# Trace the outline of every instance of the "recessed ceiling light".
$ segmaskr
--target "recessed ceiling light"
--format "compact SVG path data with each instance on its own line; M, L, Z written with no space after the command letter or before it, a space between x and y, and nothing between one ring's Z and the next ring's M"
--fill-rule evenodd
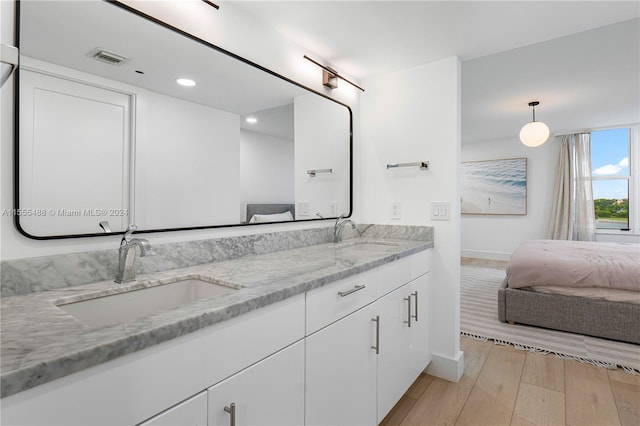
M196 82L192 80L184 78L180 78L175 81L182 86L191 87L196 85Z
M247 117L246 120L247 123L254 124L258 122L257 118L253 117Z

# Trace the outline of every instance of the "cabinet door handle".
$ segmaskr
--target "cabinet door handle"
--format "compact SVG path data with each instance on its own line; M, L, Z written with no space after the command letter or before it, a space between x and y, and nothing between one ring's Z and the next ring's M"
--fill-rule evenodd
M380 343L380 318L378 314L375 318L372 318L372 321L376 322L376 342L375 346L371 346L371 349L375 349L377 355L378 353L379 355Z
M224 411L230 414L230 426L235 426L236 424L236 407L235 403L231 403L230 406L226 406L224 407Z
M413 317L416 322L418 322L418 292L417 290L409 296L413 295L415 298L415 314Z
M408 311L407 320L406 320L403 322L409 326L407 327L411 327L411 321L412 317L411 308L411 295L409 295L409 296L403 299L403 300L408 302Z
M365 285L355 285L353 289L346 291L342 292L338 292L338 295L342 297L346 296L353 293L363 289L365 288Z

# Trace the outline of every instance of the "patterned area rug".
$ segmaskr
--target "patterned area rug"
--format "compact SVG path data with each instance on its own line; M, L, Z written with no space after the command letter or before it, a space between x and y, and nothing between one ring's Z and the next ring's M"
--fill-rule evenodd
M494 340L496 344L512 345L518 349L527 350L542 353L553 353L557 356L608 368L620 367L633 374L640 374L640 346L598 338L522 325L511 325L498 321L497 294L506 273L502 270L461 266L461 315L460 324L461 334L484 340Z

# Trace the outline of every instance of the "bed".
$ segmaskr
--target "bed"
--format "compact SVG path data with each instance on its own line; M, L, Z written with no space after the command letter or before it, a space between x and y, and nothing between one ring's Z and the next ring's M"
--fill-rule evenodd
M263 223L276 222L291 221L295 220L295 204L268 204L265 203L261 204L246 204L246 215L247 223Z
M498 315L501 322L525 324L632 343L640 344L640 244L630 244L545 240L532 240L524 243L515 250L507 264L506 277L498 294Z

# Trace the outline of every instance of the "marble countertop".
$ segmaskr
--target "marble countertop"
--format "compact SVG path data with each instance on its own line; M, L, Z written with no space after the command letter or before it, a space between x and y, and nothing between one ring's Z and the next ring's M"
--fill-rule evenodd
M105 295L121 291L122 287L112 281L105 281L1 299L1 394L5 397L73 373L186 334L344 278L357 274L434 246L432 241L388 239L381 240L359 239L336 244L321 244L266 254L245 256L239 258L138 276L137 286L142 287L175 281L177 277L195 276L225 282L239 289L222 296L189 304L121 324L90 328L55 305L63 301L81 300L88 293ZM375 245L358 244L359 242L382 243Z

